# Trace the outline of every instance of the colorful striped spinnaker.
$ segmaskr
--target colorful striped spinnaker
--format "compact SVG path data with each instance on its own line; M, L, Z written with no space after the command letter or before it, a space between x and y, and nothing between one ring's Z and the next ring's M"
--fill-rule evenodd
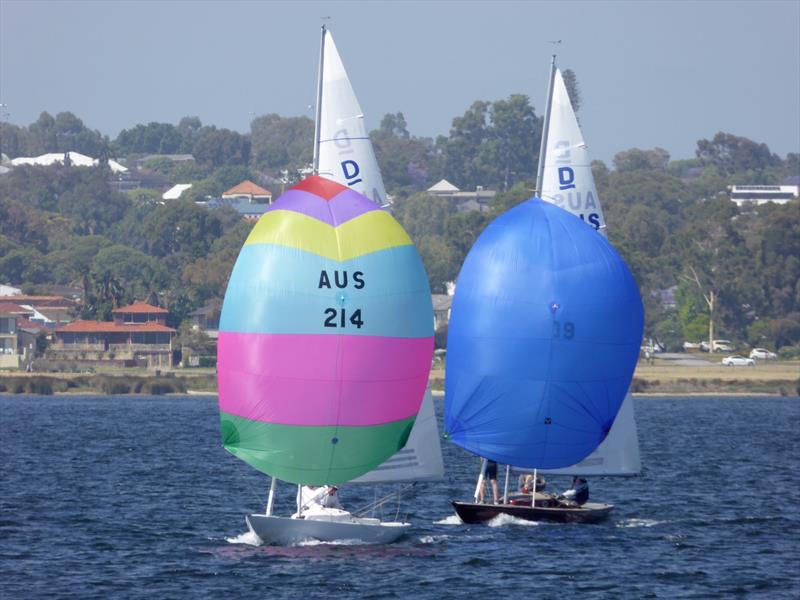
M318 485L344 483L370 471L404 446L412 427L427 385L433 349L433 323L431 297L425 269L413 243L395 219L361 194L315 175L288 189L258 222L242 248L230 278L223 305L218 343L218 383L223 445L234 455L262 472L288 482Z

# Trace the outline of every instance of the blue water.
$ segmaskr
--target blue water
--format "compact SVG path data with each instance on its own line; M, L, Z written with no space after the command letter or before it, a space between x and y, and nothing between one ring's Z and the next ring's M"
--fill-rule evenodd
M445 444L446 481L418 486L404 505L414 528L398 543L384 547L311 544L286 548L251 545L243 515L262 510L267 480L220 448L215 399L194 397L0 397L0 598L419 598L497 597L698 598L762 597L795 599L800 595L798 439L799 398L653 398L635 400L645 470L641 479L591 479L592 499L618 505L610 521L597 525L532 524L508 520L493 526L464 526L453 516L448 500L471 497L478 462L457 447ZM345 487L340 494L345 505L355 509L374 496L371 488ZM288 511L294 499L294 489L286 484L276 509Z

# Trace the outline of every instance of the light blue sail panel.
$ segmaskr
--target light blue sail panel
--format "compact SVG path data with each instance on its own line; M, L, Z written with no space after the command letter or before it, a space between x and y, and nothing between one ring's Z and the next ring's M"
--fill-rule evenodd
M220 329L227 332L285 334L338 334L341 328L326 326L338 323L325 316L344 308L350 316L358 309L362 324L347 327L347 335L400 337L407 338L432 336L431 296L423 264L415 247L410 245L387 248L342 261L338 261L296 248L271 244L248 244L243 247L233 270L225 297L226 307L235 307L222 313Z
M643 306L636 283L626 264L609 243L591 227L559 207L533 198L504 213L488 226L469 253L459 275L449 323L446 379L445 430L451 441L476 454L507 464L531 468L557 468L574 465L590 454L605 439L625 396L637 361L643 330Z

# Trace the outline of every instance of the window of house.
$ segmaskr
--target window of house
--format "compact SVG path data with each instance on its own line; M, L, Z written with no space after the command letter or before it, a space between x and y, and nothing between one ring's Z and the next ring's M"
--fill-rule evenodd
M16 333L16 318L4 317L6 318L0 318L0 333Z

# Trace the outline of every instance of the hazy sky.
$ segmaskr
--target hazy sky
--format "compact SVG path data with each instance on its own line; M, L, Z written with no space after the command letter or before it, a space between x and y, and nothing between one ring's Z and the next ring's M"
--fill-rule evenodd
M592 156L609 162L616 152L633 147L665 147L675 159L693 157L696 141L724 131L763 142L781 156L800 150L800 1L704 2L487 2L254 2L100 2L0 0L0 98L6 120L28 126L43 112L72 111L89 126L113 137L122 129L153 121L176 123L183 116L198 115L204 123L246 132L254 114L313 115L321 17L326 17L371 129L377 127L384 113L402 111L413 136L447 134L453 117L461 115L474 100L497 100L518 92L529 95L539 115L544 109L551 40L564 40L557 50L559 66L576 71L584 102L579 117Z

